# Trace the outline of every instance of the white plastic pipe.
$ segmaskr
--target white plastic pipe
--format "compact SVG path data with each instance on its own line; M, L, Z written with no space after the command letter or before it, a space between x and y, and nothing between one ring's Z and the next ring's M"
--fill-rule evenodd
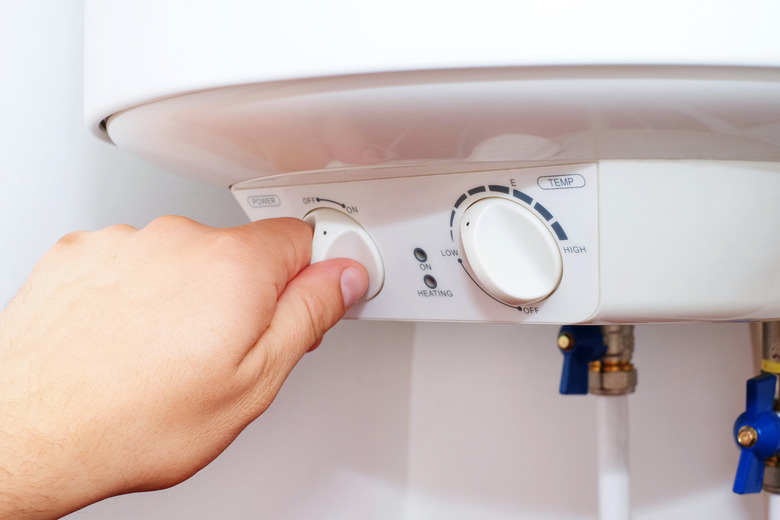
M775 494L771 493L767 493L768 497L768 509L767 520L780 520L780 495Z
M619 395L617 396L598 396L597 403L598 460L599 474L599 520L627 520L631 519L630 494L628 426L628 395Z

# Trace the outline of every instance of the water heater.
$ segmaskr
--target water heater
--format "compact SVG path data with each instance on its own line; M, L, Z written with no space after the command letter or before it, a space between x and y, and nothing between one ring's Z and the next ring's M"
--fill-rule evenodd
M623 323L708 320L763 320L780 318L780 79L780 2L751 0L719 6L701 2L658 1L653 3L485 0L477 4L434 0L398 0L394 2L291 0L285 2L87 1L85 105L88 123L96 135L168 169L229 188L251 220L287 216L304 219L314 227L314 259L351 255L369 268L371 283L366 300L349 310L352 318L527 323Z

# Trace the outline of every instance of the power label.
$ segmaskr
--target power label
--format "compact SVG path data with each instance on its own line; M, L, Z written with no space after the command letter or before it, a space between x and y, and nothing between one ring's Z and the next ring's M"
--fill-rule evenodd
M265 195L252 195L247 198L247 202L250 207L254 208L277 207L281 205L281 200L277 195L271 194Z

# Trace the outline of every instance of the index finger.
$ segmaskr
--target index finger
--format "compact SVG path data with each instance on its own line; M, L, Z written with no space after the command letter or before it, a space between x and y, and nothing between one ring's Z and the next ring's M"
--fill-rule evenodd
M282 293L288 282L310 263L313 231L309 225L298 219L286 217L260 220L226 230L236 239L240 241L255 261L254 266L265 279L264 281L271 284L275 287L277 297Z

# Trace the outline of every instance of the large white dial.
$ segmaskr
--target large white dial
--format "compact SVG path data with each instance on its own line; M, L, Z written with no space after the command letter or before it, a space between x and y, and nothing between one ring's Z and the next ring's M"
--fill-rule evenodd
M465 260L464 264L475 280L488 294L505 303L515 306L539 301L548 297L559 285L562 274L562 260L560 251L552 234L537 215L520 204L500 197L489 197L478 200L464 211L459 224L460 237Z

